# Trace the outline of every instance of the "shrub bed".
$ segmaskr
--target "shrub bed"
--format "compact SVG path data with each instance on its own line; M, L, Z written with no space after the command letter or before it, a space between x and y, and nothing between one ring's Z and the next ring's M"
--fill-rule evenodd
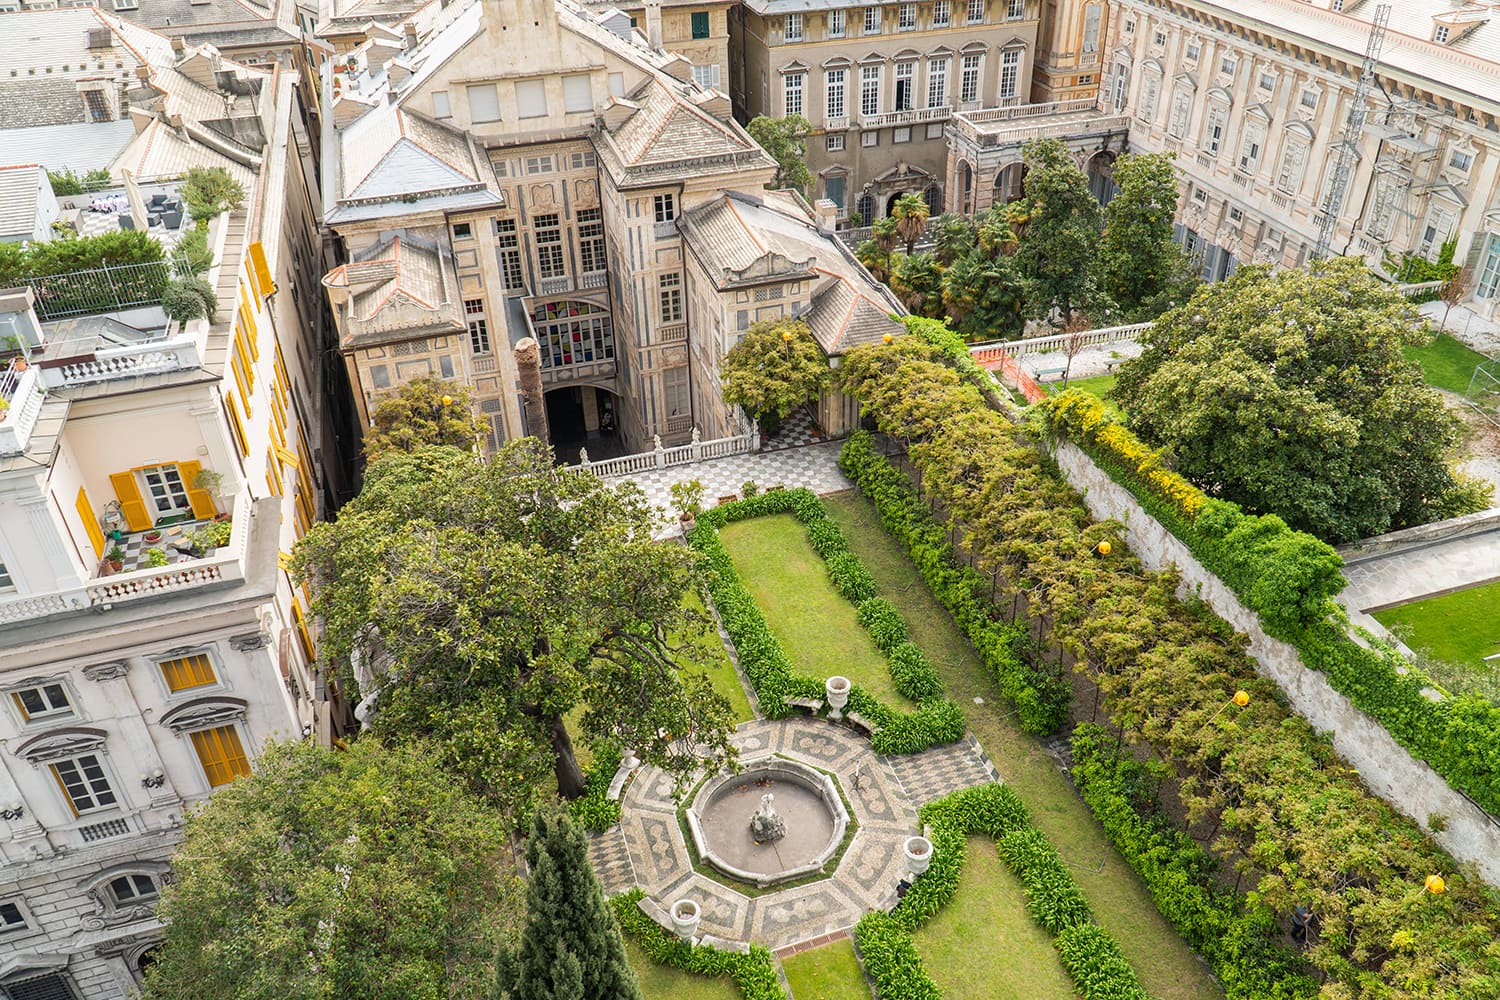
M1041 926L1054 934L1064 965L1084 998L1146 1000L1137 978L1108 934L1096 926L1080 890L1045 836L1031 825L1025 805L1010 787L989 783L962 790L922 807L919 819L929 827L934 850L930 865L890 913L868 913L853 931L880 997L940 999L941 993L928 975L912 942L911 933L931 920L957 893L966 856L966 838L973 833L996 841L1002 859L1025 885L1028 910ZM1075 942L1065 940L1066 935L1087 927L1091 933Z
M641 911L638 904L645 894L638 888L614 897L611 902L623 930L634 938L653 961L691 973L712 977L727 976L734 980L746 1000L788 1000L781 985L774 959L764 947L755 944L747 954L720 950L707 945L691 945L678 939Z
M874 581L851 550L837 525L828 517L821 501L807 489L772 491L714 507L700 515L688 540L705 557L709 589L720 617L735 646L742 670L759 697L762 713L769 718L783 718L792 711L783 701L788 697L821 700L825 695L823 680L797 674L753 598L743 584L717 533L725 524L754 517L790 512L802 523L815 550L824 560L832 582L842 595L867 594L855 603L858 619L886 655L897 690L919 704L914 711L902 713L854 685L847 708L867 718L877 728L870 741L878 753L911 753L961 739L966 726L960 708L944 698L938 673L916 647L906 644L907 626L889 602L874 596Z
M613 741L601 740L592 744L593 763L586 777L584 794L570 804L571 813L585 829L594 832L601 832L618 823L621 817L621 807L619 801L608 798L608 789L624 757L620 749Z

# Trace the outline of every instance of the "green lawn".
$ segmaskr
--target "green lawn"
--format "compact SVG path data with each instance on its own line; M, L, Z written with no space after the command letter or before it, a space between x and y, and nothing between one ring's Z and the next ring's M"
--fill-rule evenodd
M852 940L846 939L788 957L782 961L782 967L791 986L794 1000L870 1000L871 994L855 955Z
M721 641L712 630L698 645L697 654L691 658L697 668L707 674L714 689L725 696L730 702L736 723L750 721L755 717L745 690ZM689 596L689 606L700 610L703 604L694 596Z
M1500 697L1500 661L1483 662L1483 657L1500 653L1500 581L1482 585L1376 612L1375 619L1400 634L1410 648L1434 659L1425 665L1436 680L1452 691L1473 691L1493 698Z
M1036 924L1025 908L1023 889L999 857L993 840L970 836L961 883L955 896L931 921L912 936L928 972L947 1000L1068 1000L1074 995L1070 979L1061 965L1049 933Z
M629 961L638 978L644 1000L744 1000L735 982L726 977L712 978L684 972L671 967L655 963L636 943L627 936L626 944Z
M909 623L913 641L923 649L940 672L948 696L963 707L972 730L1007 782L1021 795L1034 820L1071 867L1099 922L1114 937L1149 993L1164 1000L1223 998L1223 994L1204 966L1157 910L1143 885L1115 850L1051 758L1009 718L1009 708L973 651L900 548L883 531L872 505L854 492L825 500L830 515L846 533L850 546L877 581L880 594L893 602ZM974 941L963 954L971 957L982 953L983 946ZM976 696L984 699L984 707L974 705ZM930 974L941 974L929 964Z
M1104 402L1106 412L1119 419L1123 419L1123 412L1113 398L1112 393L1117 377L1111 374L1071 379L1065 388L1061 381L1047 383L1046 387L1049 395L1055 395L1067 389L1076 388L1096 396Z
M1486 360L1485 356L1474 351L1449 334L1441 333L1432 345L1424 347L1407 347L1404 352L1409 359L1417 361L1423 370L1424 378L1430 385L1456 393L1462 394L1466 391L1476 365Z
M797 671L820 679L842 674L888 705L904 710L915 707L895 690L886 660L857 621L855 607L834 589L828 578L824 562L808 542L803 526L790 514L752 518L729 524L721 530L721 539L744 582Z

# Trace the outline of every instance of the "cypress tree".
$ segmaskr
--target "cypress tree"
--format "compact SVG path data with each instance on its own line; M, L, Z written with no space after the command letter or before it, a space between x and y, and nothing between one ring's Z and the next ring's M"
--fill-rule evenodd
M525 855L531 872L527 893L527 913L519 946L502 948L497 959L498 1000L642 1000L636 978L629 966L619 925L588 862L585 837L566 813L539 811L534 820Z

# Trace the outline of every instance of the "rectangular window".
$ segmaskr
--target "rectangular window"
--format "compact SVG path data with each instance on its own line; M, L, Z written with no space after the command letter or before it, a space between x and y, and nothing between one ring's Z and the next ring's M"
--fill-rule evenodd
M542 369L554 369L573 365L614 359L615 355L610 318L602 307L583 302L539 302L533 309L532 317L542 355L541 362Z
M827 115L828 119L841 119L845 117L846 110L845 97L845 91L846 69L836 69L826 71Z
M1021 50L1012 49L1002 52L1002 56L999 92L1000 99L1014 99L1017 95L1017 89L1020 66Z
M452 116L451 106L448 91L435 91L432 95L432 105L434 118L445 119Z
M464 309L472 353L477 354L489 354L491 349L485 314L485 305L483 300L464 300Z
M951 16L951 0L935 0L933 8L932 21L932 28L944 28L950 26Z
M87 754L74 758L52 762L49 766L58 785L75 817L88 812L105 808L116 804L117 799L105 775L102 765L97 755Z
M72 707L62 684L43 684L13 691L11 695L24 721L29 722L40 718L57 717L72 714Z
M1434 37L1434 41L1439 44L1446 44L1449 38L1450 30L1448 26L1442 25L1438 25L1435 30Z
M1476 298L1493 299L1500 288L1500 235L1490 234L1485 256L1476 285Z
M606 270L604 232L601 208L579 209L577 216L581 266L584 273L598 272Z
M910 142L911 136L911 131L910 127L903 126L894 128L892 134L892 144Z
M1258 124L1245 129L1238 161L1238 168L1241 172L1253 175L1257 170L1265 138L1265 129Z
M1168 126L1168 133L1174 137L1179 138L1185 135L1191 109L1192 96L1190 92L1183 90L1174 91L1172 106Z
M0 902L0 933L23 929L28 926L26 919L18 904L11 902Z
M805 74L801 73L788 73L783 76L784 98L784 115L803 114L803 86Z
M785 15L785 41L790 42L800 42L803 38L803 16L799 13Z
M565 113L573 113L592 112L593 104L590 77L586 75L569 75L562 78L564 107Z
M840 9L830 11L828 15L828 37L833 38L843 38L846 33L846 12Z
M861 133L861 147L877 147L879 143L879 130L869 130Z
M471 239L473 235L471 222L461 222L453 224L452 231L453 238L464 240Z
M1142 82L1141 91L1137 109L1137 115L1142 121L1153 122L1156 113L1161 79L1155 72L1146 74Z
M107 122L111 120L109 109L105 96L101 90L87 90L82 93L89 116L89 121L96 123Z
M709 65L692 67L693 81L703 88L718 88L721 84L721 69L719 63Z
M6 591L14 588L14 581L3 560L0 560L0 592Z
M658 277L661 323L673 323L680 322L683 316L682 299L682 281L680 272L667 273Z
M152 899L159 895L159 889L154 879L144 874L130 874L113 879L109 884L108 888L117 905L128 905L132 900Z
M497 243L497 251L502 279L507 290L521 290L524 286L524 278L521 260L516 219L496 219L495 224Z
M1314 91L1304 90L1300 96L1300 106L1309 110L1316 110L1318 103L1318 93Z
M480 84L466 87L471 121L477 123L495 122L500 120L500 110L496 84Z
M880 84L881 66L861 66L861 114L865 116L871 116L879 114L880 95Z
M1205 151L1211 155L1217 155L1222 145L1225 122L1227 115L1226 111L1221 107L1216 106L1209 109L1204 129L1202 145Z
M658 194L654 196L654 216L657 223L674 221L676 217L675 196L670 193L665 194Z
M914 30L916 26L916 3L901 3L898 8L898 30L905 31Z
M841 212L845 208L846 186L847 178L842 175L832 175L825 178L824 183L825 197L836 205Z
M1226 56L1221 59L1220 72L1225 75L1233 76L1237 67L1237 60L1231 56Z
M613 72L608 75L607 81L609 93L613 96L618 97L625 97L625 80L623 72Z
M1267 73L1262 73L1259 77L1258 85L1261 90L1270 91L1274 91L1275 85L1275 77Z
M546 155L525 158L524 162L527 175L545 174L555 172L556 166L554 156Z
M948 58L935 58L929 60L927 81L928 85L927 106L933 108L945 106L947 102L947 90L946 77L948 66Z
M1309 148L1302 142L1289 142L1284 150L1276 179L1276 187L1284 193L1293 194L1298 190Z
M1008 0L1007 11L1007 20L1022 20L1025 16L1025 0Z
M966 19L968 24L978 24L984 22L985 0L968 0L967 7L967 15Z
M539 274L542 278L562 277L565 273L565 266L560 217L556 212L534 216L534 227L537 246Z
M1440 249L1452 231L1454 223L1454 216L1452 212L1442 207L1435 207L1430 212L1427 224L1423 231L1421 251L1424 255L1429 254L1436 249Z
M916 65L914 61L897 62L894 68L895 90L895 101L893 110L898 111L912 110L913 104L913 85Z
M868 7L864 9L863 20L863 33L867 35L879 33L881 26L881 9L878 7Z
M1449 166L1454 169L1461 171L1468 171L1472 165L1473 159L1473 155L1467 152L1455 150L1452 154L1449 161Z
M221 787L240 777L248 777L252 772L237 732L233 724L216 728L189 733L192 743L211 787Z
M961 103L968 103L978 100L979 94L979 81L982 56L978 54L962 56L961 67L960 90L959 99Z
M174 693L189 689L217 683L217 678L211 661L207 655L201 653L160 661L158 665L169 690Z
M1201 54L1201 46L1196 42L1190 42L1186 48L1185 58L1189 61L1196 62Z
M1165 46L1167 39L1165 31L1158 29L1154 32L1153 41L1156 46Z
M829 152L837 152L845 150L845 135L842 133L826 135L826 150Z
M570 160L571 168L575 170L588 169L593 169L596 165L597 160L596 155L592 150L574 152L570 154Z
M706 39L710 37L710 21L708 12L692 12L691 17L691 38L696 39Z
M675 417L689 415L691 411L688 369L685 365L663 371L664 401L668 414Z
M1089 53L1097 52L1098 48L1101 23L1101 5L1096 3L1091 5L1086 9L1083 39L1083 53ZM1131 30L1132 24L1128 20L1125 25L1127 33Z

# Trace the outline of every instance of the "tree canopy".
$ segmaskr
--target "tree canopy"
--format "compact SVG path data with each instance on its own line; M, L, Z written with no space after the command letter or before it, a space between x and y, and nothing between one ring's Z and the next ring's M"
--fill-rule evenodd
M1027 287L1027 310L1037 320L1056 316L1060 323L1068 323L1075 310L1093 311L1100 304L1095 279L1094 262L1101 227L1101 208L1067 146L1057 139L1031 140L1022 147L1026 170L1019 218L1025 227L1014 258Z
M746 127L748 134L777 162L777 170L771 186L778 189L791 188L804 192L813 180L806 164L806 137L811 131L811 123L801 114L792 114L781 118L773 118L763 115L754 117Z
M160 908L165 938L142 988L145 1000L322 1000L335 996L377 1000L488 1000L493 957L520 893L506 854L507 822L455 785L418 747L391 750L373 738L361 738L345 752L321 749L307 742L271 744L253 774L220 789L187 824L184 840L173 858L174 883L166 889Z
M1120 189L1104 208L1105 227L1099 241L1097 260L1097 286L1112 302L1123 323L1150 320L1167 309L1187 301L1197 283L1188 254L1171 237L1179 190L1170 154L1122 155L1115 163L1112 177Z
M409 452L428 445L445 445L467 450L472 448L482 431L482 425L472 410L468 388L456 382L425 377L411 380L383 399L372 412L372 427L366 431L364 446L366 460L372 463L391 450Z
M699 583L691 550L652 542L657 515L634 484L611 487L586 471L557 466L544 443L527 438L508 441L487 464L457 449L436 447L390 453L367 469L363 490L333 522L316 525L294 550L293 572L313 586L312 606L326 626L320 655L344 675L360 678L363 696L379 690L370 722L374 732L396 741L429 740L439 763L520 819L548 789L551 774L563 796L581 795L584 786L564 716L580 708L577 724L584 739L610 739L679 777L731 757L729 704L685 660L706 634L706 617L684 605Z
M913 255L916 241L923 236L931 209L921 194L907 193L901 195L893 206L890 217L894 219L898 236L905 245L907 256Z
M829 379L831 370L826 356L805 321L783 318L753 324L737 344L729 350L720 366L723 399L729 405L738 405L765 424L773 424L786 417L794 408L815 398Z
M1370 274L1359 260L1341 258L1323 263L1315 273L1246 266L1224 281L1200 287L1189 302L1161 316L1144 338L1148 350L1122 366L1114 391L1132 429L1151 444L1168 449L1177 469L1210 494L1234 501L1253 513L1275 513L1290 525L1331 542L1343 542L1464 512L1483 502L1482 491L1456 477L1448 464L1460 427L1401 348L1430 337L1408 301Z

